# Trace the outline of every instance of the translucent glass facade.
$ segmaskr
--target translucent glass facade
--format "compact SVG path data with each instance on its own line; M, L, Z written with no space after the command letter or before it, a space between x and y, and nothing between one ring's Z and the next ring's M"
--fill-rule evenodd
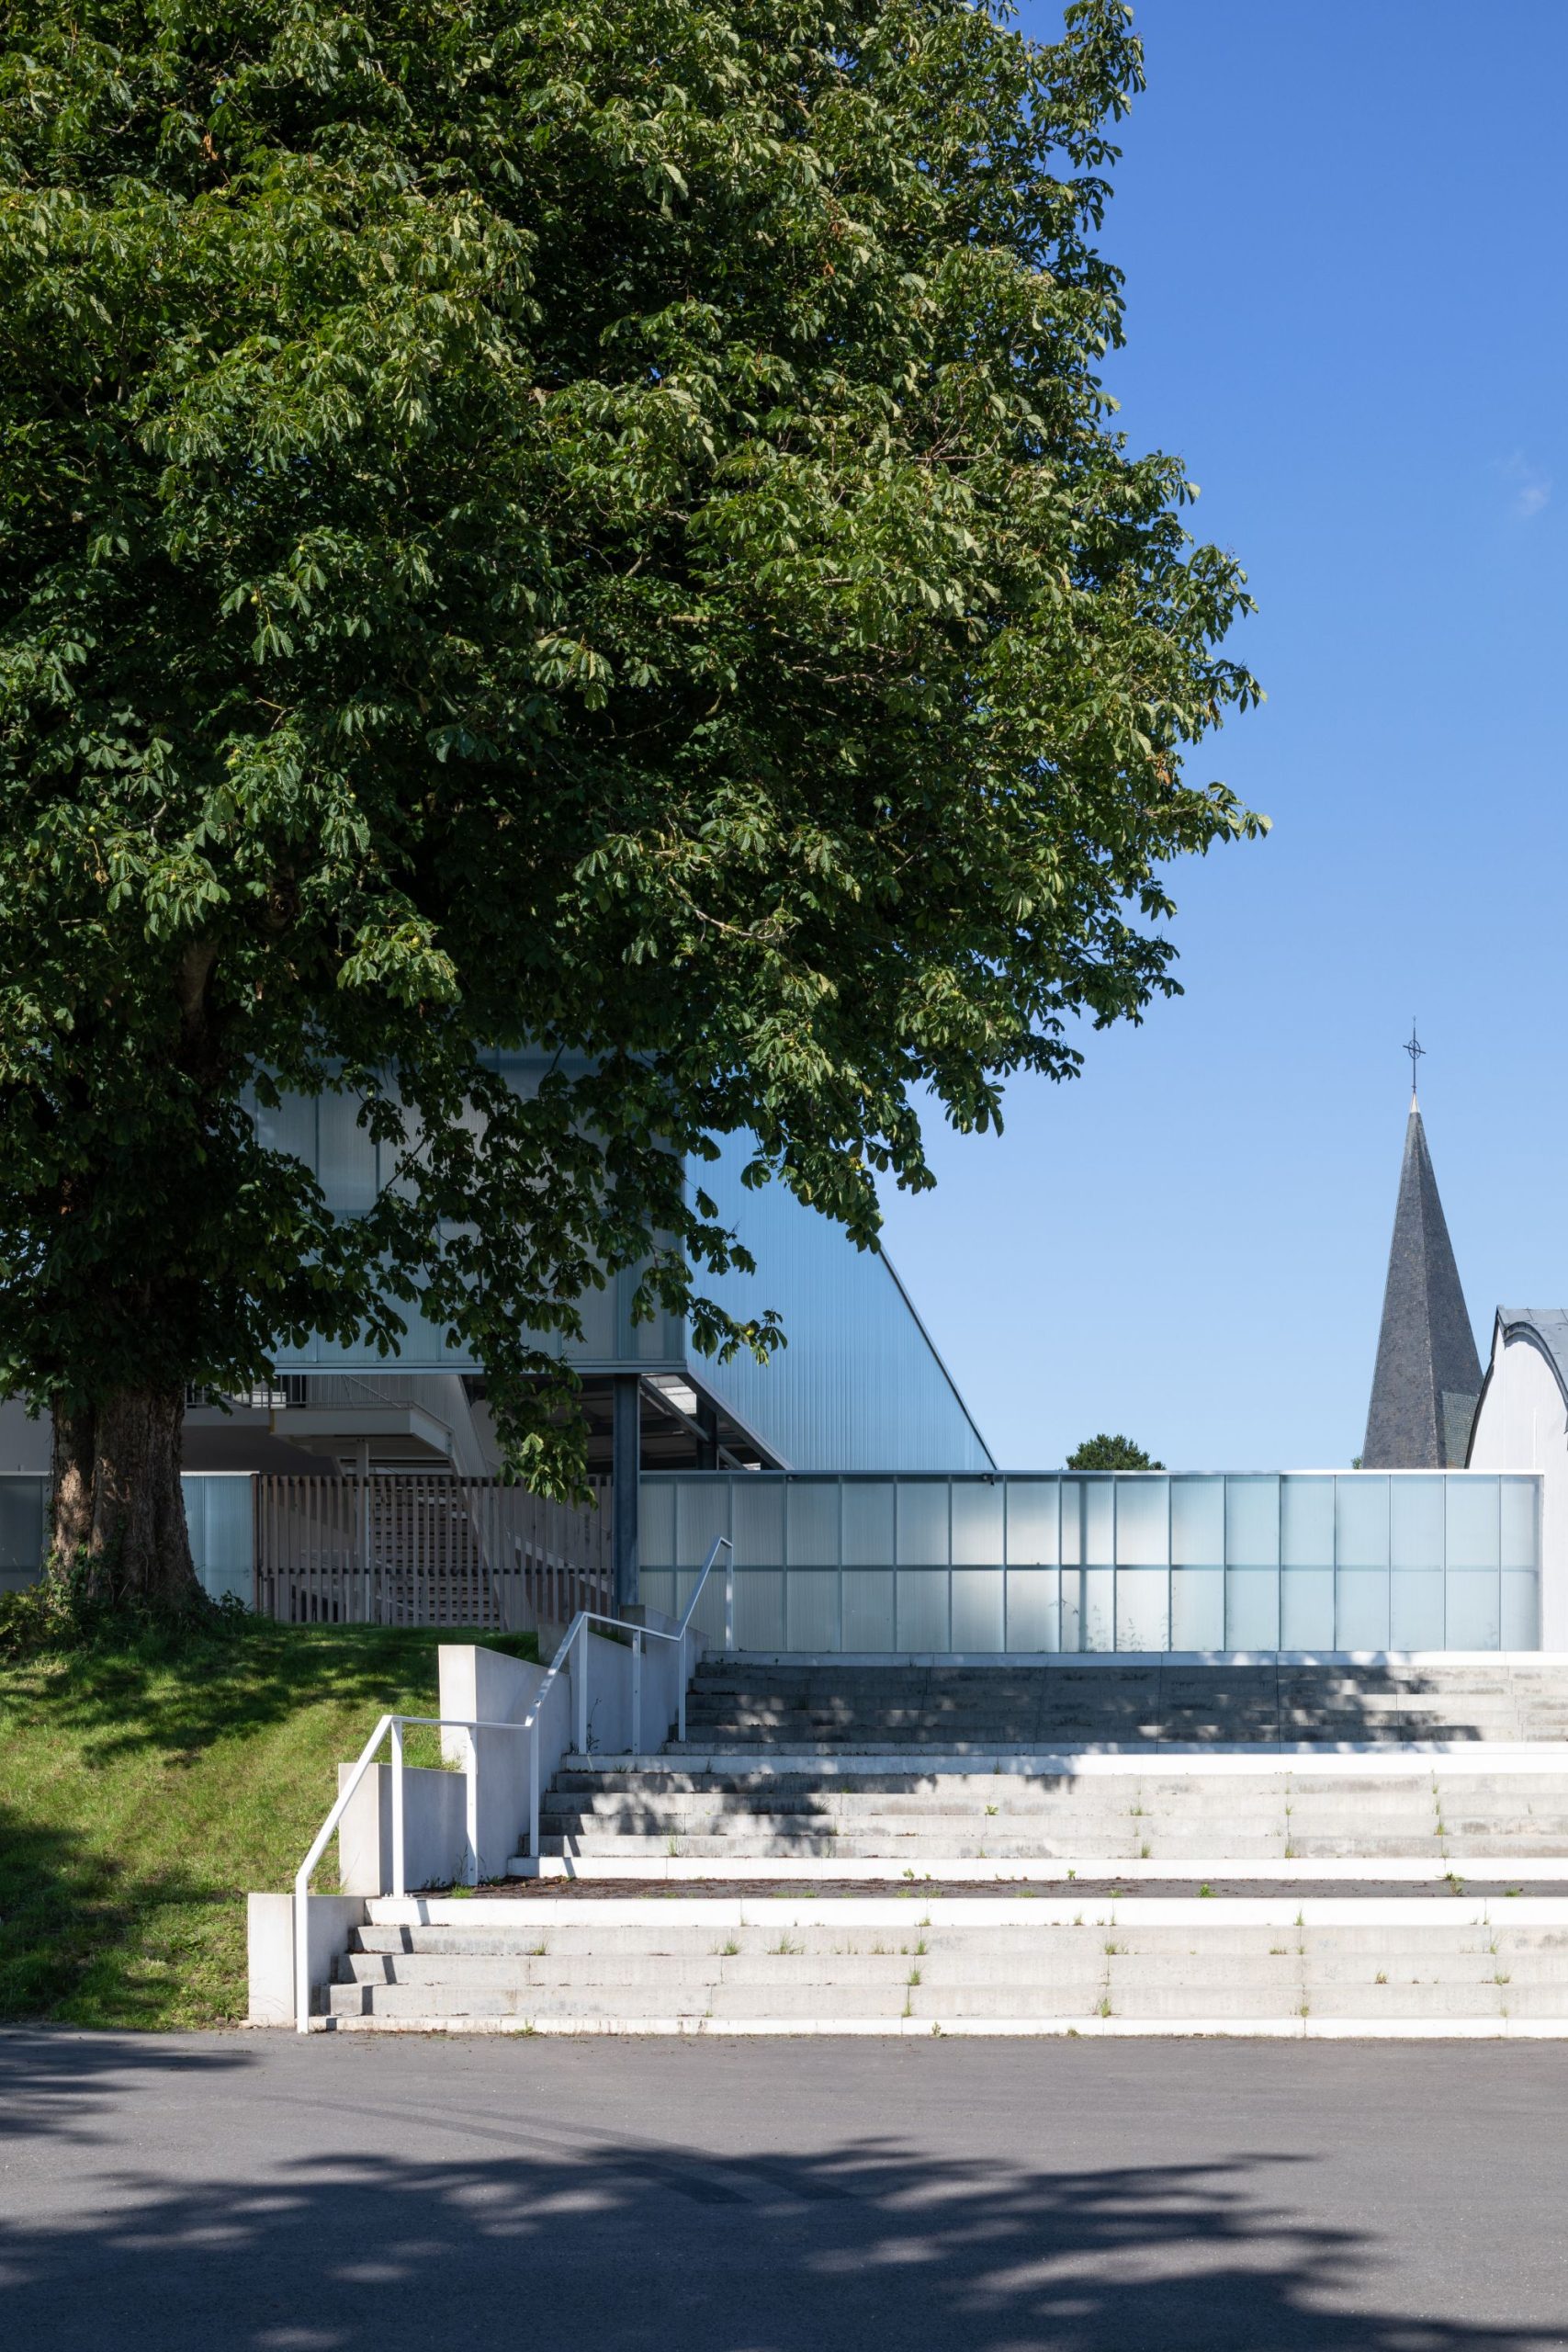
M253 1482L248 1473L185 1474L182 1482L194 1564L199 1579L211 1599L234 1594L249 1604L254 1589L254 1523ZM0 1474L0 1592L20 1589L34 1580L42 1564L50 1480L28 1474Z
M735 1543L736 1645L752 1651L985 1654L1537 1649L1539 1645L1539 1478L1528 1475L1366 1473L1337 1474L896 1476L651 1474L642 1481L641 1598L653 1608L682 1610L713 1538L725 1533ZM703 1602L721 1631L713 1588Z
M718 1162L693 1171L750 1250L758 1271L704 1279L703 1288L727 1307L749 1317L771 1306L783 1316L789 1344L765 1366L739 1357L727 1366L694 1355L682 1319L664 1315L639 1325L631 1319L636 1272L622 1274L581 1300L584 1338L570 1344L556 1334L538 1334L539 1346L566 1355L584 1374L667 1371L691 1377L750 1432L766 1454L796 1469L875 1466L897 1472L937 1461L959 1470L989 1468L990 1455L888 1262L854 1249L839 1228L775 1183L752 1191L739 1182L751 1149L745 1136L726 1141ZM300 1159L318 1177L329 1202L342 1215L364 1212L393 1176L395 1151L376 1145L356 1123L357 1100L328 1095L314 1099L286 1097L276 1111L252 1108L267 1145ZM447 1348L443 1332L404 1306L408 1332L396 1362L318 1339L276 1355L277 1373L479 1371L468 1353ZM521 1054L501 1057L508 1078L525 1091L541 1064Z

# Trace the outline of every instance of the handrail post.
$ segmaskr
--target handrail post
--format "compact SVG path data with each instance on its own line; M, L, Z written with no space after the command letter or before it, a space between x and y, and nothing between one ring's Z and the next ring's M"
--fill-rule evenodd
M686 1737L687 1688L689 1678L687 1649L689 1635L683 1630L680 1638L680 1653L677 1668L678 1692L677 1715L677 1740L683 1745Z
M468 1766L466 1798L466 1828L468 1849L468 1884L478 1886L480 1877L479 1846L479 1767L478 1729L471 1724L466 1734Z
M400 1717L393 1717L391 1724L391 1747L392 1786L391 1800L392 1892L394 1898L402 1899L406 1891L404 1784L403 1772L403 1725Z
M727 1655L733 1653L735 1645L734 1631L734 1547L730 1545L727 1547L725 1588L725 1646Z
M632 1751L635 1756L641 1754L643 1636L639 1628L632 1633L632 1688L631 1700L632 1720Z
M540 1813L539 1764L540 1754L538 1713L536 1708L529 1726L529 1824L528 1854L537 1867L539 1860Z
M310 1895L307 1874L303 1891L297 1885L294 1905L296 2030L308 2036L310 1992L309 1977L309 1942L308 1925Z
M580 1617L577 1624L575 1650L569 1666L571 1686L575 1724L575 1747L580 1756L588 1753L588 1627L586 1618Z

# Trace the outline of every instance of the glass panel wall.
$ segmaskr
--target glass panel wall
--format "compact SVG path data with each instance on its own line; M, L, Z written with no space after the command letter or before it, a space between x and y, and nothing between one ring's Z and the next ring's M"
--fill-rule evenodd
M1540 1479L1483 1473L886 1476L682 1472L649 1474L643 1481L642 1598L673 1612L680 1575L697 1566L718 1534L734 1540L738 1639L741 1647L858 1655L1046 1656L1055 1654L1538 1648Z

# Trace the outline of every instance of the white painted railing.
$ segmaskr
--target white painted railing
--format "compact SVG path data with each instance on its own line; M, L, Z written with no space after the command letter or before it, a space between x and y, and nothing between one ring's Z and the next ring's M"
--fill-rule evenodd
M574 1618L525 1717L519 1722L383 1713L347 1777L299 1869L294 1882L295 2004L297 2031L309 2033L310 1995L308 1926L310 1879L360 1784L389 1735L391 1746L391 1895L400 1898L406 1892L404 1729L412 1724L466 1734L466 1803L468 1862L471 1883L478 1879L478 1776L475 1736L482 1730L528 1737L528 1852L536 1858L539 1839L540 1786L540 1723L545 1705L562 1671L568 1671L572 1693L576 1752L588 1753L590 1628L597 1624L630 1637L632 1749L641 1747L643 1645L651 1640L677 1645L677 1736L685 1739L688 1671L685 1651L694 1611L721 1552L728 1554L725 1581L725 1649L734 1648L734 1557L730 1538L719 1537L712 1545L679 1626L671 1632L581 1610ZM570 1664L579 1645L581 1657L575 1671Z

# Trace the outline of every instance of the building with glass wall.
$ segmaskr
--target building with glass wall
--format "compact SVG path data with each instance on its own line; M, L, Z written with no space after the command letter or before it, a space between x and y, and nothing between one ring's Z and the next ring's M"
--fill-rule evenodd
M710 1546L722 1534L733 1543L736 1645L751 1652L878 1656L1011 1654L1532 1649L1540 1645L1540 1479L1529 1474L1005 1475L919 1477L648 1475L642 1483L642 1597L670 1614L683 1610Z

